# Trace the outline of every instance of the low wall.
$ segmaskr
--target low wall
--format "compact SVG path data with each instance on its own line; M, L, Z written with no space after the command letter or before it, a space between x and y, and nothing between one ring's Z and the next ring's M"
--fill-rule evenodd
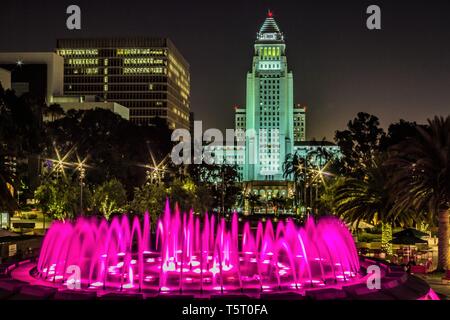
M18 261L35 257L37 257L42 243L43 237L39 236L19 236L15 237L6 237L0 238L0 263L4 263L14 261Z

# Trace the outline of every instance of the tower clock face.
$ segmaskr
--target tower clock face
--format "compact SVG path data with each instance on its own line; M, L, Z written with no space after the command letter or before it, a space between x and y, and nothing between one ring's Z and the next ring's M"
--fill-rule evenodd
M276 40L276 34L274 33L265 33L267 34L263 34L262 39L265 40Z

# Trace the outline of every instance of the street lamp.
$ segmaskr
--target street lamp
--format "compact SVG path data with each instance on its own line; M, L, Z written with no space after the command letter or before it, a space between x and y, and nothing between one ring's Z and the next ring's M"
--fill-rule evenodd
M77 163L74 163L75 166L76 164L76 169L79 173L80 191L80 208L82 214L83 212L83 194L84 180L86 176L86 169L88 166L86 165L87 157L82 160L81 161L78 155L77 156Z
M83 189L85 174L84 162L79 162L77 168L79 172L80 188L80 208L82 214L83 212Z
M152 152L150 150L150 156L152 164L146 165L143 167L147 168L146 174L147 176L147 180L151 183L157 182L160 183L164 177L164 176L166 169L166 165L165 163L168 158L167 156L160 162L158 163L157 164Z
M53 166L54 165L53 169L50 171L49 175L50 175L54 172L56 172L56 177L59 178L59 174L62 173L65 178L65 167L68 167L73 166L73 163L67 162L67 160L72 152L74 148L70 149L62 158L59 151L55 146L54 148L56 156L56 159L45 159L50 162Z
M224 205L225 197L225 188L226 188L224 180L224 168L222 167L221 173L222 181L221 196L222 214L224 214L225 210L225 203Z
M161 167L161 168L158 166L154 167L148 166L147 167L149 170L146 171L147 179L152 184L156 182L159 183L161 182L163 177L164 177L165 167L166 166Z

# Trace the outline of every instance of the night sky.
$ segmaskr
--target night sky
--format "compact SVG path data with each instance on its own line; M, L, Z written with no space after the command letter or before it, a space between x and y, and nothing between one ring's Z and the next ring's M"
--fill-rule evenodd
M307 138L333 138L335 130L342 129L360 110L377 115L384 126L401 118L422 123L432 115L450 115L450 0L406 1L402 0L388 1L323 1L279 0L273 1L239 0L217 1L171 0L82 1L48 0L31 1L17 0L0 0L0 51L53 51L58 37L166 36L171 38L190 64L191 78L191 105L197 120L204 120L203 127L233 128L233 104L245 106L245 89L246 73L250 68L255 36L265 17L268 9L272 10L287 43L288 64L294 75L294 102L308 105L307 124ZM82 31L70 31L66 29L66 7L71 4L80 5L82 12ZM371 4L378 4L382 11L382 31L370 31L366 29L366 7Z

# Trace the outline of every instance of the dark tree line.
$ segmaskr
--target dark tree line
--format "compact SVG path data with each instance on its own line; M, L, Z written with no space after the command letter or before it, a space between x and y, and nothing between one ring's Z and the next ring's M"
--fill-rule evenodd
M359 113L355 119L349 122L347 130L336 132L336 142L341 148L342 155L340 170L340 178L336 180L337 187L332 190L334 194L330 209L351 222L364 220L368 222L379 222L382 226L382 244L386 252L390 251L390 239L392 239L392 225L413 226L423 222L438 227L439 254L438 269L443 270L449 268L449 247L450 175L450 116L430 118L425 126L402 120L389 126L387 134L380 128L378 120L375 116Z

